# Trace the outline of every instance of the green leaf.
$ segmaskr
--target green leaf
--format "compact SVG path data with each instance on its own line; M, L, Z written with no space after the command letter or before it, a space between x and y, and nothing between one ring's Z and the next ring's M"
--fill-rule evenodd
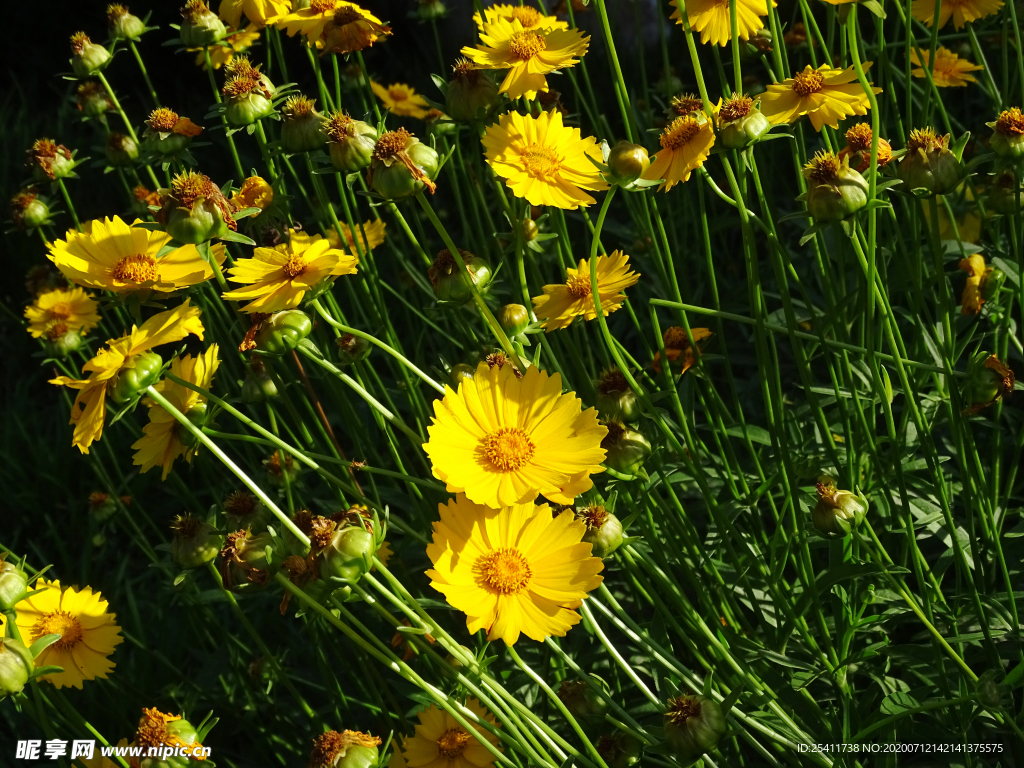
M882 714L889 715L897 714L904 711L917 708L919 704L915 699L905 692L897 691L886 696L881 705L880 710Z
M229 231L219 238L224 241L237 242L247 245L255 246L256 242L250 238L237 232Z
M64 671L64 667L53 665L48 665L40 667L36 667L30 675L30 679L36 679L46 675L60 673Z
M47 634L33 642L29 649L29 650L34 659L44 650L51 645L61 639L62 634Z

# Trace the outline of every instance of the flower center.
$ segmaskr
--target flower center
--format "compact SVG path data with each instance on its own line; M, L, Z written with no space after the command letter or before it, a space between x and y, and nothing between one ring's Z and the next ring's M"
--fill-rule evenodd
M403 101L408 99L408 93L403 89L389 89L389 96L392 100L397 101Z
M62 302L53 305L49 310L50 317L53 319L68 319L72 313L72 309L69 304Z
M394 157L405 151L411 136L403 127L395 131L389 131L380 136L374 148L373 155L374 158L383 160Z
M532 7L528 6L520 6L512 8L511 18L519 20L524 28L530 28L536 26L539 22L541 17L539 11Z
M749 115L753 108L753 100L747 96L735 96L724 103L720 112L720 117L723 122L731 122L740 119Z
M689 696L681 696L669 699L668 704L668 709L666 713L666 718L677 725L685 725L689 718L699 716L701 711L700 704L695 697Z
M806 177L820 184L834 184L838 177L841 165L837 157L831 153L820 151L815 156L805 167Z
M481 580L486 587L500 594L517 594L526 588L532 576L532 572L526 558L515 548L505 547L493 551L479 558L475 565L475 569L479 574Z
M546 43L543 35L535 32L527 31L515 33L509 42L509 51L511 55L521 60L527 60L532 58L540 52L546 49Z
M324 14L335 9L335 0L312 0L309 7L312 12L319 14Z
M305 260L301 255L292 255L282 267L283 272L290 278L295 278L303 274L307 267Z
M482 448L484 455L494 469L503 472L510 472L519 470L531 460L535 452L535 446L525 431L518 427L503 427L483 438L482 443Z
M863 122L855 125L848 130L845 135L849 147L853 152L869 150L872 142L872 131L869 123Z
M179 118L178 114L167 108L158 108L151 113L146 123L154 130L162 132L168 132L172 131Z
M33 629L33 641L50 634L61 634L61 639L55 643L54 647L64 650L70 649L77 645L83 639L83 628L78 619L65 611L54 611L43 616Z
M67 324L63 322L57 321L47 327L45 334L50 341L56 341L68 333L69 328Z
M441 756L447 759L455 759L461 756L465 749L470 737L468 733L461 728L447 729L437 740L438 751Z
M147 254L134 254L123 258L116 264L111 274L113 279L122 282L129 282L140 284L159 279L155 260Z
M566 286L569 293L574 299L581 299L591 295L592 291L591 280L589 276L578 275L567 279Z
M1014 107L1001 113L998 117L996 123L995 130L1007 136L1019 136L1024 135L1024 114L1019 107Z
M343 26L358 20L362 18L357 9L351 6L344 6L335 11L333 22L335 26Z
M536 178L548 181L554 180L560 170L561 159L553 148L539 144L530 144L521 154L521 158L528 173Z
M672 150L682 147L697 135L700 129L700 123L696 118L689 116L677 118L667 127L660 138L662 148Z
M819 72L815 70L805 71L795 76L792 88L799 96L804 97L821 91L824 83L824 76Z

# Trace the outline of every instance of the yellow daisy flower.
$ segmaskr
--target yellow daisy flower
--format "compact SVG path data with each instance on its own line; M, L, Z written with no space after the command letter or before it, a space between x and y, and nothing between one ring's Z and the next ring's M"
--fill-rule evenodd
M544 295L532 298L537 317L542 323L547 332L569 326L575 318L581 316L588 320L594 320L597 316L591 288L590 259L581 259L577 269L566 269L567 277L565 284L544 285L543 289ZM610 255L598 255L597 260L597 277L603 315L607 316L621 307L626 298L623 290L635 284L641 276L637 273L629 271L628 261L630 257L617 249Z
M472 768L487 768L495 762L494 756L476 737L469 734L455 718L434 704L418 713L419 724L415 727L415 736L403 739L401 747L396 749L388 768ZM495 718L475 698L468 698L463 705L481 720L497 725ZM478 726L476 730L490 743L497 746L498 737L482 726Z
M608 188L591 159L602 162L601 149L593 137L582 138L579 128L564 127L561 113L554 109L537 117L511 112L501 116L498 123L488 126L482 141L490 165L517 197L524 198L532 205L548 205L571 210L594 203L595 199L582 190L600 191Z
M87 586L79 590L69 587L62 588L59 582L39 579L32 588L43 591L17 604L16 625L24 643L30 645L40 638L50 634L60 634L61 638L42 651L35 661L37 667L51 665L63 667L63 671L41 677L59 689L66 686L82 689L83 681L106 677L115 666L109 659L116 646L123 642L115 614L107 612L108 604L99 592L94 592ZM0 616L0 637L8 631Z
M259 176L253 176L245 179L241 187L232 196L231 202L240 210L252 207L264 210L273 202L274 194L272 186Z
M218 16L231 27L239 28L242 14L253 24L261 27L266 25L268 21L278 16L287 14L290 10L290 2L286 0L222 0L218 9Z
M641 178L648 180L663 180L659 190L668 191L676 184L688 180L693 170L702 166L715 142L715 136L711 123L703 113L699 111L675 118L663 131L659 139L661 148L652 160L650 165Z
M298 306L306 292L312 289L324 279L357 272L358 257L332 247L329 241L318 235L311 235L291 230L288 242L272 248L255 248L253 259L238 259L229 271L230 280L250 285L221 295L226 300L253 300L241 309L247 312L274 312Z
M485 362L480 363L473 379L464 379L456 392L447 387L444 398L434 402L434 416L424 448L431 461L433 476L445 482L448 492L463 493L473 502L495 508L532 502L539 494L551 501L565 504L592 487L591 474L602 472L605 452L600 445L608 430L597 421L596 409L581 410L581 402L574 393L562 394L562 378L530 366L522 377L509 362L491 367Z
M149 421L143 429L144 436L134 443L132 447L136 452L133 458L133 464L141 467L140 474L158 466L162 467L161 480L165 480L171 469L176 458L182 455L189 464L196 452L197 447L191 437L170 413L152 399L146 398ZM194 358L190 355L172 360L171 373L204 389L209 390L215 373L219 366L218 345L213 343L205 352ZM189 416L192 410L204 415L206 408L206 398L194 391L166 378L153 386L184 415Z
M691 29L700 33L700 42L725 46L731 41L731 20L729 3L716 0L685 0L684 7ZM761 0L737 0L738 33L741 40L746 41L755 33L764 27L762 16L767 14L766 4ZM678 0L670 0L670 5L675 9L670 18L683 25L683 8L680 9ZM773 1L773 7L778 3Z
M866 115L869 107L868 99L852 67L845 70L834 69L824 64L814 70L809 64L803 71L780 83L767 85L767 93L762 94L760 103L762 112L772 124L789 123L806 114L815 128L819 133L824 125L837 129L839 120L852 115ZM872 88L873 92L877 94L883 91L879 88ZM865 70L870 67L871 62L865 62Z
M210 47L210 58L212 67L216 70L228 64L235 58L235 54L241 53L254 45L260 39L260 28L254 23L244 30L232 33L225 40L228 44L227 46L219 45ZM204 49L187 49L191 51L198 51L194 64L204 69L206 68Z
M429 109L429 104L422 95L416 93L412 87L403 83L394 83L386 87L375 81L371 80L371 88L387 109L394 115L411 117L422 119L428 115Z
M53 240L48 257L70 281L85 287L107 290L122 295L143 291L170 292L204 282L214 276L212 266L203 259L194 245L185 245L161 256L160 251L172 240L167 233L130 226L116 216L112 219L96 220L85 223L82 233L69 229L65 240ZM225 257L223 244L212 247L218 264L223 263Z
M952 17L956 31L962 29L966 23L975 21L997 13L1004 5L1004 0L941 0L939 19L939 28L944 27ZM930 27L934 22L935 0L914 0L911 4L911 13L914 18Z
M534 99L538 92L548 92L546 74L575 65L587 51L590 37L575 29L526 29L515 17L510 21L500 17L484 24L480 36L482 44L476 47L464 47L461 52L481 69L507 69L508 72L498 90L514 100L524 95L527 99Z
M979 253L971 255L968 259L962 259L959 263L959 269L966 271L968 275L961 301L961 315L977 314L980 312L984 299L981 294L981 284L986 271L986 264L983 256Z
M563 30L568 28L568 24L554 16L547 16L532 6L525 5L496 4L484 9L484 17L478 12L474 13L473 20L479 29L483 30L485 23L492 23L498 19L502 19L506 21L518 20L524 30L551 29L558 29Z
M198 307L191 307L187 298L183 304L174 309L156 314L124 336L107 342L106 348L102 349L89 361L84 364L82 370L89 373L88 379L77 380L64 376L55 377L48 383L67 386L80 391L72 408L70 423L75 425L73 444L83 453L88 453L90 444L101 438L104 424L106 398L108 386L114 384L117 375L134 367L138 356L160 345L181 340L191 333L203 339L204 328L199 318L201 311Z
M967 73L985 69L981 65L976 65L944 47L939 47L936 51L936 57L932 76L934 84L938 87L966 87L969 82L977 82L976 77ZM923 51L923 65L916 50L912 48L910 56L911 63L917 67L911 71L912 76L918 78L926 78L925 68L930 63L930 50Z
M344 0L311 0L309 7L272 19L275 26L286 31L290 37L300 32L325 53L329 52L343 54L360 50L371 45L379 39L390 34L391 30L378 18L355 3Z
M433 540L426 550L435 568L426 572L434 586L453 607L467 614L467 629L472 633L485 629L489 640L503 639L510 646L517 641L521 633L541 643L547 636L562 636L581 619L574 609L602 582L602 559L592 556L592 545L581 541L588 528L569 509L554 517L548 505L518 504L497 510L478 505L461 496L439 508L441 520L434 523Z
M26 308L24 314L29 322L28 332L35 338L41 338L56 324L61 324L68 330L86 333L100 323L100 317L96 311L98 304L81 288L75 287L70 289L58 288L40 293L31 305Z
M374 250L384 242L386 223L382 220L378 219L364 222L356 225L356 236L364 252ZM347 224L339 223L345 238L345 246L341 245L340 238L334 229L328 230L327 237L333 249L340 249L355 254L359 253L351 230Z

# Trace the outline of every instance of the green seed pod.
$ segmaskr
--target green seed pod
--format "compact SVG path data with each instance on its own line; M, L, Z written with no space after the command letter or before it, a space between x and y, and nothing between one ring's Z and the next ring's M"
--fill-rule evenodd
M1015 387L1015 374L995 356L980 350L974 356L968 366L967 377L962 394L967 413L975 413L987 407L1013 391Z
M677 697L669 700L664 722L664 736L667 743L681 761L690 761L709 751L714 750L726 729L725 715L719 704L713 700L702 695Z
M469 282L465 278L451 253L446 249L439 252L433 264L427 272L438 301L453 304L462 305L472 299L473 293ZM469 252L460 250L460 255L473 282L482 293L490 282L492 273L486 261Z
M641 433L619 422L612 421L606 424L608 433L600 445L606 450L605 465L610 468L625 475L637 475L652 452L651 442Z
M163 364L163 361L159 354L149 351L134 357L134 367L123 369L116 374L107 387L107 391L112 400L117 403L126 403L142 394L146 388L156 383L159 379Z
M165 136L160 136L147 130L143 136L143 143L145 150L163 156L174 155L187 147L192 141L191 137L179 134L171 133Z
M812 521L817 531L826 537L843 537L849 535L852 529L863 521L868 508L867 500L853 492L837 489L831 477L823 476L817 484L818 501L812 512Z
M997 268L989 267L985 272L981 279L980 288L981 297L986 301L992 300L998 293L1004 284L1006 279L1005 273L1001 270Z
M114 108L111 99L101 84L92 80L81 82L77 89L76 101L78 108L85 117L97 118Z
M48 203L34 192L30 190L25 190L14 196L10 202L10 209L13 223L18 230L31 230L49 222L51 213Z
M189 208L180 207L173 210L168 216L166 222L166 230L171 237L181 243L199 244L215 238L222 237L230 229L220 206L213 202L204 200Z
M247 372L241 388L241 395L244 402L251 403L265 402L278 396L278 391L275 383L263 364L258 358L254 358Z
M805 167L803 174L808 181L806 199L808 211L816 221L838 221L848 217L867 205L868 183L860 173L850 168L846 157L841 161L832 153L820 152Z
M455 122L468 122L484 118L498 104L500 96L498 86L490 73L474 68L468 60L459 58L453 67L452 77L447 86L446 93L446 112Z
M344 367L362 361L369 355L372 350L372 344L363 338L347 332L335 340L339 350L339 361Z
M250 125L263 118L270 116L274 111L272 101L261 93L251 92L245 95L234 97L226 100L225 109L225 117L230 124L237 127Z
M145 24L140 18L130 13L127 7L117 4L112 4L107 7L108 29L111 39L120 40L137 40L145 31Z
M314 109L315 101L300 94L288 98L281 110L282 118L280 140L282 148L288 153L298 153L316 150L324 146L327 140L324 117Z
M299 342L311 333L313 325L308 315L299 310L286 310L274 314L264 323L255 336L256 348L259 353L273 358L280 357L296 348Z
M986 124L994 131L989 143L990 147L995 154L1015 161L1024 156L1024 114L1018 106L1001 112L996 121Z
M604 371L596 383L596 393L595 404L599 413L604 421L619 421L629 423L635 423L639 418L641 413L640 404L633 390L625 376L618 368L610 368Z
M308 763L311 768L375 768L380 760L378 745L382 742L379 738L357 731L346 730L342 732L329 731L320 735L314 739L314 744Z
M76 75L83 78L95 75L107 67L112 57L110 53L105 47L92 43L89 37L83 32L78 32L71 37L72 67Z
M476 371L474 367L464 363L459 363L452 367L450 374L450 378L453 386L457 388L460 383L465 380L472 380Z
M223 236L236 225L231 215L234 207L221 192L220 188L204 175L191 170L174 176L170 191L162 190L161 209L155 218L165 225L166 232L174 239L181 243L197 244Z
M587 529L582 538L582 542L592 544L592 555L603 558L613 553L623 542L623 528L619 519L601 505L594 504L583 508L578 508L575 517L586 525Z
M906 153L901 159L897 169L897 175L903 182L906 192L921 188L933 195L945 194L953 191L960 182L964 174L964 169L960 161L948 148L950 136L938 137L931 128L913 130L907 141Z
M610 170L607 175L610 182L623 186L628 186L640 178L650 165L650 161L648 151L640 145L621 140L614 145L610 150L606 164Z
M1013 171L1009 169L1004 169L995 174L990 187L986 196L986 208L1005 215L1011 215L1019 211L1018 200L1018 192L1021 199L1024 200L1024 190L1019 190Z
M183 718L161 724L164 730L162 737L162 743L167 746L177 746L187 749L194 746L199 746L197 731L191 723ZM176 755L169 755L162 757L145 757L139 760L139 768L195 768L202 765L202 761L197 761L188 756Z
M134 139L127 135L115 132L111 132L108 136L105 148L105 155L108 162L111 166L120 167L131 165L139 156L139 148Z
M183 21L179 29L179 37L183 45L187 48L200 48L207 47L227 37L227 30L224 24L203 0L189 0L181 11Z
M44 138L35 141L30 149L26 151L26 165L31 169L33 177L36 181L46 183L69 176L74 171L75 165L73 153L65 146Z
M325 129L328 139L328 149L333 165L337 170L345 172L357 172L370 166L374 148L378 138L378 132L374 127L363 121L353 119L344 112L338 111L329 116L325 124Z
M268 508L254 495L246 491L234 491L226 497L222 505L225 513L227 529L235 531L242 530L249 530L259 532L265 531L267 525L274 517Z
M508 336L513 337L522 333L530 325L530 317L528 309L524 305L518 304L507 304L502 307L498 314L498 320L501 326Z
M46 331L44 345L44 351L47 356L55 358L65 357L75 352L81 347L82 337L80 331L68 329L63 323L58 323Z
M718 137L724 146L733 149L740 149L756 142L770 131L772 125L754 104L750 96L733 94L731 98L724 102L718 116L719 126Z
M195 569L213 561L220 552L224 542L224 537L218 533L213 526L187 513L175 518L171 526L174 533L171 545L172 557L175 564L184 569Z
M268 532L254 534L246 528L227 535L224 547L221 551L221 567L222 577L226 586L233 589L254 590L266 586L271 575L272 570L276 571L278 565L277 558L268 559L268 547L273 553L273 536Z
M9 696L16 695L22 691L35 667L31 652L22 642L11 637L2 637L0 641L0 700Z
M588 718L602 718L607 710L609 701L583 680L573 681L566 680L561 683L558 693L559 698L573 717L577 719Z
M327 547L322 552L322 573L328 577L336 577L355 582L372 567L372 557L376 550L374 535L360 525L349 525L336 531Z
M5 559L0 559L0 612L8 612L13 610L15 606L27 594L27 575L21 568Z
M385 199L394 201L406 198L426 188L433 192L435 186L432 180L438 170L439 159L435 150L424 144L404 129L385 133L378 140L374 149L369 171L369 180L374 191Z
M618 732L614 735L606 735L599 737L597 744L598 752L609 768L629 768L639 761L642 750L642 744L625 732Z

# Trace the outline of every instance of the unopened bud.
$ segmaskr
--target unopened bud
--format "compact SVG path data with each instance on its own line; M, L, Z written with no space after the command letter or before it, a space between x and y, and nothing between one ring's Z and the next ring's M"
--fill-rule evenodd
M295 349L299 342L308 336L312 330L312 322L306 314L299 310L286 310L274 314L267 320L257 332L255 338L256 348L259 353L273 358L280 357Z
M498 315L498 320L504 331L511 337L517 336L525 330L530 324L530 318L528 309L524 305L518 304L508 304L503 306Z
M623 542L623 528L619 519L602 505L594 504L576 510L576 517L588 527L581 540L592 545L592 555L603 558L613 553Z
M681 696L669 700L664 722L664 736L667 743L681 760L690 761L707 752L714 750L726 729L725 715L719 704L713 700L702 695L695 696Z
M204 0L189 0L181 10L183 20L179 29L179 37L183 45L187 48L200 48L207 47L227 37L227 29L216 13L211 10Z
M460 267L450 252L446 249L441 251L427 272L438 301L458 305L464 304L472 298L473 294L469 281L465 278ZM472 281L479 290L483 291L489 283L492 275L490 267L486 261L469 252L460 250L460 254Z
M905 191L923 190L932 195L946 194L954 190L960 182L964 174L964 169L960 161L948 148L950 136L938 137L931 127L912 131L907 141L906 153L901 159L897 169L897 175L903 182Z
M78 32L71 36L72 67L76 75L80 77L86 77L95 75L107 67L111 59L111 53L103 46L94 44L84 32Z
M11 637L2 637L0 641L0 700L9 696L16 695L22 691L35 667L31 652L22 642Z
M867 203L868 183L860 173L849 167L848 158L841 160L831 153L821 151L805 167L803 174L807 180L806 200L808 211L815 220L825 222L845 219L864 207Z
M558 693L559 698L573 717L578 719L585 718L603 717L608 707L608 700L583 680L573 681L565 680L561 684Z
M862 522L866 514L868 506L864 498L850 491L838 489L830 477L822 476L817 484L818 501L812 512L812 521L817 531L827 537L843 537L849 535L852 529Z
M600 446L606 450L605 465L618 472L627 475L634 476L640 473L644 463L653 451L650 441L641 433L619 422L613 421L607 424L608 432Z
M145 389L158 381L163 365L163 361L159 354L151 351L142 353L134 358L134 367L120 370L107 386L107 391L112 400L117 403L127 403L140 395Z
M641 177L650 165L648 151L640 145L623 140L616 143L611 149L606 163L609 169L609 180L621 186L628 186Z
M0 612L6 612L14 610L16 604L22 600L27 592L27 576L24 570L8 560L0 558Z
M224 537L219 534L213 526L187 513L176 517L171 526L174 533L171 544L172 558L179 567L186 569L195 569L213 561L219 553L224 542Z
M345 333L335 341L339 350L339 360L342 365L346 366L354 364L363 360L369 355L372 349L372 344L364 338L356 336L350 333Z

